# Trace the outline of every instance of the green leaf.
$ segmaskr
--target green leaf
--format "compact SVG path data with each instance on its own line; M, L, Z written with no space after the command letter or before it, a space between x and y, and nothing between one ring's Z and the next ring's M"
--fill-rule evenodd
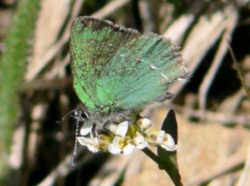
M177 160L176 151L175 152L171 152L167 151L159 146L157 149L157 152L159 159L160 162L158 164L160 169L162 169L166 171L169 175L174 183L179 186L183 185L181 182L181 177L178 168L177 164ZM175 112L172 110L170 110L167 115L163 123L162 128L165 132L169 134L174 138L175 142L176 144L177 142L177 135L178 131L176 118L175 116Z

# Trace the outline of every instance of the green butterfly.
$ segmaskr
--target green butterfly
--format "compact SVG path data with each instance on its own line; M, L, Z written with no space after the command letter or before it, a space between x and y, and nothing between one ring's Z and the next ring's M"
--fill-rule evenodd
M85 122L89 122L94 125L101 126L108 122L120 122L123 120L129 120L133 121L136 117L136 114L147 105L164 96L169 85L178 79L186 75L186 72L181 60L180 54L176 47L168 40L156 34L142 34L133 29L128 29L120 25L114 24L108 21L99 20L94 18L85 16L77 18L74 22L72 27L70 44L72 57L73 59L71 65L73 73L73 80L75 92L85 107L84 111L89 119Z

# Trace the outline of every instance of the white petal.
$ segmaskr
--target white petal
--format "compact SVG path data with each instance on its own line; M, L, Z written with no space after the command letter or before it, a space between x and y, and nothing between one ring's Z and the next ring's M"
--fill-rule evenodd
M119 124L115 134L121 136L121 137L125 137L128 129L128 123L129 125L128 121L125 121Z
M112 154L120 154L122 150L119 144L120 144L121 137L120 139L120 137L116 137L111 141L113 142L108 145L108 151Z
M127 144L123 149L123 153L124 155L128 155L132 153L134 151L135 147L135 146L131 144Z
M90 134L91 131L93 127L92 123L88 122L84 123L80 130L80 135L83 136L88 136L86 135Z
M121 153L121 149L117 146L113 144L109 144L108 147L108 151L112 154L120 154Z
M77 141L83 146L87 146L88 144L92 144L93 143L90 138L84 137L83 136L79 136L78 138L77 136Z
M164 143L160 144L162 148L166 149L168 151L174 151L178 148L177 147L174 140L172 136L168 134L166 134L167 140L166 140L162 142Z
M177 146L176 145L171 147L167 146L169 145L161 144L160 146L166 150L169 151L176 151L177 150Z
M164 138L166 134L165 131L161 130L157 133L157 136L156 143L160 144L163 143Z
M99 151L98 146L98 139L96 138L91 138L80 136L81 137L77 137L77 141L83 146L87 147L89 151L93 152L94 153L98 152Z
M117 124L109 123L104 127L106 128L111 131L111 132L115 134L118 127Z
M96 146L92 145L88 144L90 145L87 145L88 150L91 152L95 153L99 151L99 150Z
M139 134L138 133L134 139L135 145L136 143L136 148L141 149L143 149L148 146L147 140L146 142L144 138L142 135Z
M175 146L175 142L172 136L168 134L167 133L168 142L168 146Z
M150 120L146 118L142 118L137 121L137 126L143 131L144 131L152 127L152 124Z
M142 118L141 121L141 128L146 129L151 126L151 121L150 120L146 118Z

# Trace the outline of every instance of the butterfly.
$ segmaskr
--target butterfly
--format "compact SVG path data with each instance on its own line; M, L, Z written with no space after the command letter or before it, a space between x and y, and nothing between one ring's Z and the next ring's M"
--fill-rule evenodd
M72 57L71 66L73 77L73 87L78 97L84 106L82 110L86 118L79 117L82 112L76 113L78 120L83 121L85 126L88 126L84 134L98 135L99 131L105 131L105 126L111 124L128 123L132 123L138 120L138 113L147 105L165 96L169 85L180 78L185 77L187 73L185 67L182 62L180 53L177 47L164 37L153 33L147 34L142 34L136 30L119 25L105 20L101 20L86 16L76 18L72 26L70 41L70 48Z

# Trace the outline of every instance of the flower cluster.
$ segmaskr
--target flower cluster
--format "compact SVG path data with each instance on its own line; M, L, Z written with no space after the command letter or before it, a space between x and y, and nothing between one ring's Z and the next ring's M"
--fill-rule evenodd
M113 154L128 154L132 153L136 149L143 149L149 146L160 146L168 151L176 151L176 145L173 138L162 130L158 130L152 127L151 121L146 118L141 118L135 123L131 123L130 125L128 121L121 122L120 124L110 124L105 126L109 133L98 133L98 135L94 136L92 130L93 125L85 123L80 130L80 134L77 138L77 141L82 145L88 148L89 151L94 152L103 151L107 151Z

